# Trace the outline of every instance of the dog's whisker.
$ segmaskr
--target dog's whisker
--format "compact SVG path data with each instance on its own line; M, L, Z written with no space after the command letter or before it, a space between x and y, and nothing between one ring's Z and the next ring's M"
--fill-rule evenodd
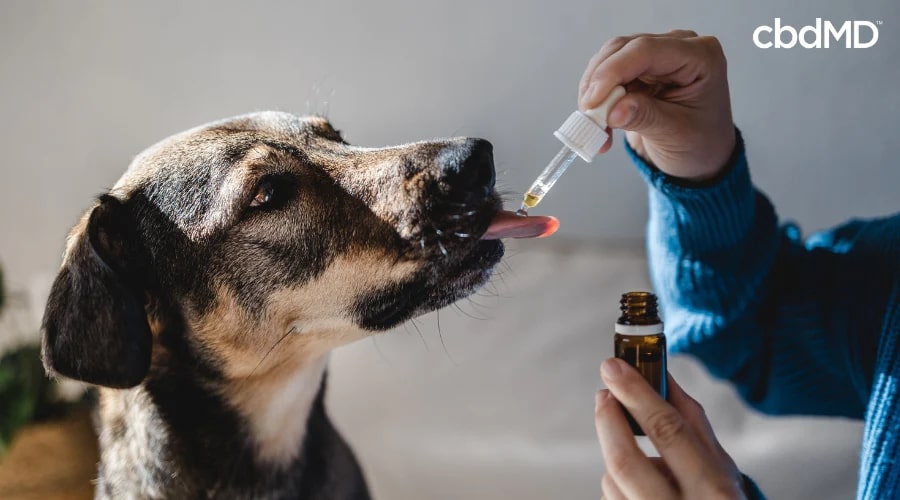
M498 275L499 285L492 279L488 282L496 292L496 296L501 299L511 299L515 296L504 293L501 289L501 286L506 289L506 285L502 275Z
M468 233L456 232L454 232L454 235L460 238L470 238L474 235Z
M274 350L277 346L281 344L288 336L296 331L296 325L290 329L275 342L266 352L251 372L246 378L247 379L252 378L256 371L262 364L266 359Z
M329 93L328 100L324 101L323 103L324 109L323 116L328 117L330 110L330 103L333 99L334 96L336 92L336 88L332 88L331 92Z
M315 103L315 107L314 112L317 116L319 113L319 108L321 101L320 94L320 90L318 82L313 84L312 91L314 95Z
M469 304L477 308L484 309L489 309L488 307L473 299L472 296L470 296L466 298L466 299Z
M491 298L496 298L500 297L500 295L496 288L490 280L475 294Z
M492 310L489 306L485 305L480 302L475 300L474 297L478 295L473 294L466 298L466 302L472 306L475 309L479 310L480 312L484 312L488 313ZM485 319L490 319L489 314L488 317L483 318Z
M418 324L415 319L416 318L414 318L410 320L410 324L412 324L418 334L419 337L422 343L425 348L426 352L430 352L430 349L420 329Z
M479 321L484 321L490 318L476 316L464 310L458 303L454 303L453 305L458 312L471 319Z
M384 354L377 342L377 335L372 335L371 338L376 351L378 352L379 356L385 363L390 364L389 360L387 358Z
M449 257L449 253L448 252L440 240L437 240L437 244L439 247L444 257Z
M474 295L467 297L466 302L480 315L479 319L486 321L492 319L490 312L492 309L488 306L487 306L473 299Z
M511 274L513 277L517 277L516 271L509 262L504 260L500 262L500 268L496 274L505 285L506 283L505 279L507 274ZM517 255L514 252L513 256Z
M445 342L443 338L440 320L440 310L436 310L436 322L438 334L443 350L446 355L453 365L457 365L457 363L449 352L446 346Z

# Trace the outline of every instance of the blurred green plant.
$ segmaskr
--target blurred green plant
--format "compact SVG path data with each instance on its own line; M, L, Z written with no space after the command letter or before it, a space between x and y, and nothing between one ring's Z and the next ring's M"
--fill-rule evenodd
M54 413L59 406L54 400L53 382L46 376L40 358L39 347L29 345L17 349L4 355L0 360L0 420L0 456L5 452L17 431L24 425Z
M28 423L61 416L73 405L58 401L56 394L57 383L46 376L41 362L39 345L27 344L0 356L0 459L8 448L16 432ZM0 319L3 315L4 293L1 271L0 274Z

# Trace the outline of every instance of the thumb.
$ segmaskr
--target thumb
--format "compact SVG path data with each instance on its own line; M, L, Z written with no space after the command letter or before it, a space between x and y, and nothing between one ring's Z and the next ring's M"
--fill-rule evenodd
M663 118L660 107L660 102L646 94L638 93L629 93L620 100L610 111L607 119L609 127L645 134L659 128L664 124L659 121Z

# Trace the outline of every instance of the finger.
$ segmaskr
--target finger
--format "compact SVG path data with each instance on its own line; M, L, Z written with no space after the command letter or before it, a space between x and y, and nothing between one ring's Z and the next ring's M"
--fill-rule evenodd
M601 483L601 487L603 494L603 500L627 500L627 498L621 491L615 483L615 480L608 474L604 474Z
M653 126L658 120L659 111L653 99L645 95L639 94L627 94L609 110L606 120L610 127L637 132Z
M591 82L597 66L632 40L638 37L661 37L684 38L697 37L697 33L691 30L674 30L667 33L661 34L657 34L641 33L632 35L615 37L607 41L595 55L590 60L583 74L579 84L579 101L587 93L588 87Z
M664 79L668 83L685 86L697 80L700 71L707 63L709 51L702 44L695 41L701 39L683 38L639 37L631 40L595 67L593 73L588 80L587 87L591 92L586 92L580 103L583 108L588 109L596 106L618 85L624 85L642 76Z
M720 464L729 464L733 469L737 469L733 460L718 440L702 405L692 397L677 383L672 375L668 374L667 384L668 394L668 401L673 404L685 418L689 425Z
M637 371L622 360L614 358L606 360L602 367L602 376L613 396L625 406L653 443L676 477L686 480L700 476L711 464L711 453L690 428L678 411L658 394Z
M671 470L666 463L661 457L649 457L649 459L654 466L661 475L668 480L673 487L677 487L677 481Z
M604 43L600 50L590 59L579 83L579 91L578 93L579 101L583 99L588 90L589 86L593 80L593 76L597 67L611 55L623 47L635 37L633 36L619 36L611 39Z
M595 426L608 473L615 482L618 488L627 498L660 498L660 494L672 490L663 476L659 474L650 461L638 447L631 430L618 403L606 389L597 393L595 412Z
M681 110L679 104L658 99L650 95L639 93L630 93L623 97L610 111L607 117L609 126L627 131L641 134L648 137L660 137L673 136L679 133L681 125L685 122L679 118Z
M703 440L705 445L712 451L718 451L721 447L717 440L711 425L701 404L693 398L677 383L673 377L669 373L667 383L667 400L678 410L698 436Z
M626 94L623 98L618 101L610 110L607 116L607 123L612 128L623 129L628 126L633 120L639 105L636 101L635 94Z
M675 29L665 34L665 36L673 38L694 38L699 36L697 32L692 30Z
M590 60L582 76L579 86L579 99L585 94L592 80L592 76L599 65L609 57L623 47L632 40L638 37L657 37L665 35L645 33L639 33L631 35L615 37L607 41L595 55Z
M608 136L606 141L599 151L599 154L602 154L606 152L611 148L613 141L612 129L607 126L606 132Z

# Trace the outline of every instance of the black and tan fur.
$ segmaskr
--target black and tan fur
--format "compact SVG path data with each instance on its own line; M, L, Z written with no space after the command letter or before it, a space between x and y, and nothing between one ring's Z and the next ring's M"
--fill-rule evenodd
M474 139L434 141L380 149L359 148L347 144L324 118L261 112L211 124L169 138L140 154L114 188L99 198L70 235L62 266L51 291L44 319L43 358L49 372L99 386L100 461L97 498L243 498L368 499L365 479L351 451L332 425L323 404L329 351L471 294L488 279L504 248L498 241L479 240L498 208L490 143Z

